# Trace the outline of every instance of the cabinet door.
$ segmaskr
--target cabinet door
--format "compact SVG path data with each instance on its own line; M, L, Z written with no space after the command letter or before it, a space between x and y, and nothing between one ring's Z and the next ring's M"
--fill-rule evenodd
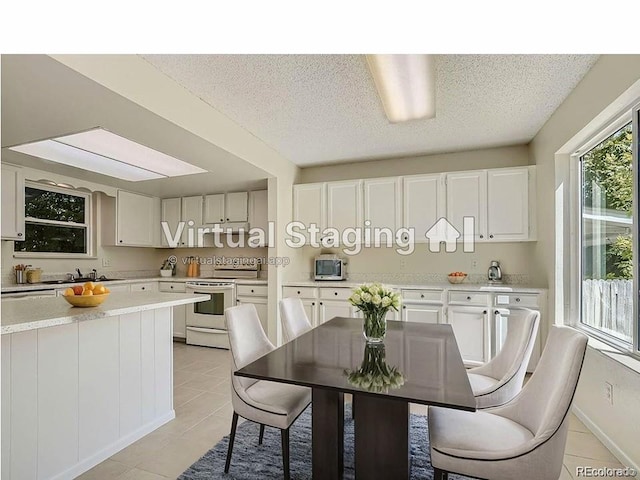
M154 230L157 226L154 222L154 198L149 196L119 190L117 196L117 235L118 245L125 246L153 246Z
M171 198L169 199L162 199L161 204L161 219L163 222L167 222L167 226L169 230L169 233L173 239L177 233L178 223L182 220L181 207L181 198ZM169 243L163 229L161 231L161 244L164 246L169 246ZM182 239L178 238L178 244L182 244Z
M472 217L475 223L474 232L474 238L476 241L486 239L486 208L487 203L486 196L486 171L472 171L470 172L450 173L446 175L446 200L447 209L446 219L459 231L462 241L462 236L471 233L464 231L464 217Z
M173 337L186 338L186 305L179 305L173 307Z
M268 336L268 305L267 298L263 297L238 297L236 301L236 305L247 304L253 304L255 307L263 329Z
M434 324L443 323L443 305L435 305L412 303L405 303L402 308L402 321L412 322Z
M226 194L225 206L226 210L226 216L225 218L227 222L246 222L248 218L248 192L236 192Z
M217 224L225 222L225 194L216 194L212 195L206 195L204 202L204 224Z
M268 245L269 241L268 216L268 190L264 190L260 191L255 191L249 192L249 216L248 218L250 229L257 228L265 232L265 243L257 246L263 246Z
M2 165L1 170L1 198L2 202L1 211L1 238L4 240L24 240L24 233L25 229L24 214L25 207L24 200L24 177L20 168L9 165Z
M354 181L332 182L327 184L327 227L331 227L335 228L341 233L348 228L360 227L362 223L362 183L359 179Z
M364 191L364 215L363 222L370 221L370 228L388 228L394 231L400 227L401 208L402 204L401 185L399 177L388 178L368 179L363 181Z
M490 241L519 241L527 240L529 236L529 171L527 166L521 168L488 170L487 185L487 233Z
M352 317L352 307L350 303L346 301L341 301L321 300L319 303L319 325L335 317Z
M448 321L452 326L460 352L465 363L472 365L479 365L489 360L489 347L488 308L482 307L450 306L448 309Z
M203 196L194 196L192 197L182 197L182 205L181 212L182 220L185 222L193 221L193 226L197 228L203 224Z
M418 176L404 177L402 189L403 193L403 228L415 228L415 242L423 243L427 241L426 234L437 221L445 213L444 206L444 199L441 174L435 175L422 175Z
M305 229L309 227L309 225L314 224L322 231L326 225L326 184L321 183L315 184L302 184L293 186L293 220L302 223ZM305 232L305 238L309 241L309 235Z
M303 306L308 319L312 326L315 327L319 325L318 318L318 301L314 299L312 300L302 300Z

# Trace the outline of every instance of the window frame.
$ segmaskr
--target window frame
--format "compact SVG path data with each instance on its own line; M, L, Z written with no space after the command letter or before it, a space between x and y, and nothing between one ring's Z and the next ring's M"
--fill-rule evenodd
M89 192L82 191L70 188L66 188L33 181L25 181L25 197L26 195L26 187L58 193L81 197L85 199L84 223L79 223L44 219L40 219L36 217L29 217L25 215L24 219L25 223L34 223L44 225L50 225L66 227L86 228L86 253L46 252L28 252L14 251L14 258L81 258L83 259L94 258L93 237L94 233L93 224L93 195Z
M633 227L632 232L633 253L636 259L640 258L638 247L639 243L640 229L638 224L640 200L638 196L639 191L638 184L640 177L638 170L638 151L640 147L640 140L638 136L638 125L640 121L640 104L637 100L630 109L626 108L612 121L601 128L577 149L570 157L570 176L572 208L573 248L571 276L573 304L577 314L571 322L572 326L581 330L590 336L623 352L640 358L639 319L638 313L640 298L638 286L638 276L639 272L638 261L633 261L633 290L635 294L632 311L633 321L632 342L628 343L599 329L582 323L582 275L583 271L582 246L583 231L582 226L582 156L630 122L632 126L633 147L632 151L633 195L634 200L632 210Z

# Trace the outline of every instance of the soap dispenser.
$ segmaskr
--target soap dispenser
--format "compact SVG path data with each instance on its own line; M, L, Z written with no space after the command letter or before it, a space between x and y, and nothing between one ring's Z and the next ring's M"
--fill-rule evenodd
M488 270L488 279L489 283L502 283L502 273L499 261L491 261L490 266Z

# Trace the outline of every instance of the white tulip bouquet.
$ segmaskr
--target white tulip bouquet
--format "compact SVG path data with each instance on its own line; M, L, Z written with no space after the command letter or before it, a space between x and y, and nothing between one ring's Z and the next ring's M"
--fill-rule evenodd
M364 326L363 333L368 343L377 343L382 342L386 333L386 313L390 308L398 312L400 305L400 295L390 288L379 283L373 283L369 284L364 284L354 290L353 294L348 299L350 303L363 312L364 318Z

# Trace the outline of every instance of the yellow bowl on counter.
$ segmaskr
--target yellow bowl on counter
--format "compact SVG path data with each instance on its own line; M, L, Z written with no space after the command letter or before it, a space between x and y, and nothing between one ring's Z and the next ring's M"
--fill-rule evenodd
M96 295L63 295L63 298L70 304L75 307L95 307L99 305L104 302L109 295L109 292L104 294Z

